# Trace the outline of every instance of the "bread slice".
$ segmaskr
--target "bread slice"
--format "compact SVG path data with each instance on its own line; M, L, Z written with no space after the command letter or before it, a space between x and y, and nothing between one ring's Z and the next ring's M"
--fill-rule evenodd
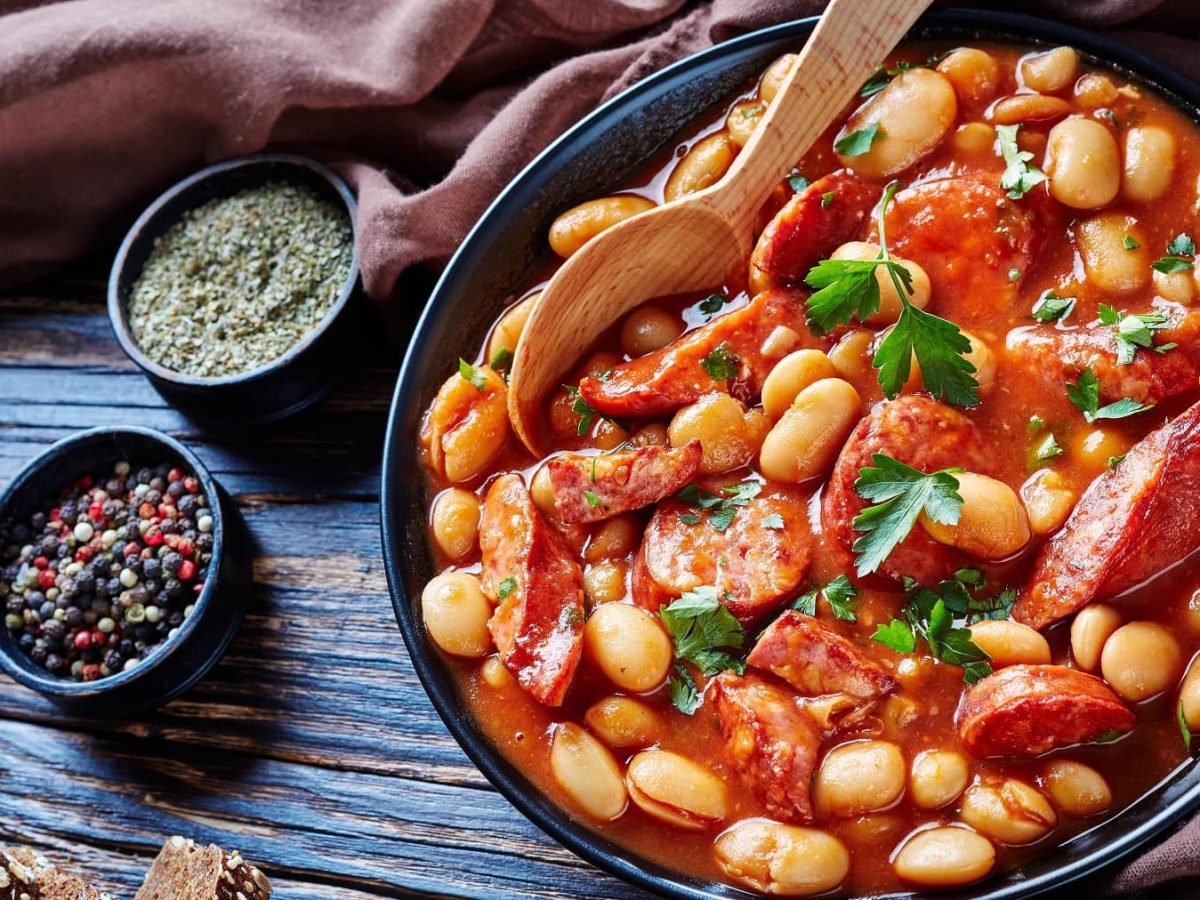
M135 900L269 900L272 886L261 871L244 860L239 853L226 851L216 845L198 846L191 840L176 836L169 839L156 858L140 889L135 896ZM0 900L8 900L1 893Z
M28 847L19 847L10 849L0 849L0 900L112 900L109 894L98 890L76 876L67 873L52 865L45 857Z

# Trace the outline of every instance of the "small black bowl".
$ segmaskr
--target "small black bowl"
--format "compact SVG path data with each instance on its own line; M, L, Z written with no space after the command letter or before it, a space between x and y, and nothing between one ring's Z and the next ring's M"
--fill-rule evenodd
M237 510L194 453L166 434L150 429L130 426L87 430L57 442L27 464L0 495L0 521L26 519L38 503L55 496L75 480L123 460L149 465L171 462L191 470L199 480L212 512L214 543L208 577L191 613L177 633L135 668L87 683L57 676L37 665L20 649L6 627L0 626L0 668L18 682L81 715L123 717L163 704L196 684L218 662L230 643L242 619L250 578L249 540Z
M161 396L199 423L216 426L261 424L284 418L321 400L353 357L364 311L359 286L359 259L357 245L357 204L349 187L337 174L314 160L290 154L263 153L225 161L202 170L181 181L157 198L139 217L128 232L114 260L108 284L108 310L114 333L123 350L144 371ZM127 316L127 300L156 241L188 211L209 201L278 180L312 188L322 197L347 210L355 240L351 270L334 305L319 324L283 355L250 372L218 377L201 377L175 372L151 360L138 345L130 329Z
M536 825L587 861L638 886L678 900L754 900L758 895L730 884L716 883L678 871L665 862L648 859L619 844L559 806L496 747L470 713L452 671L425 631L420 609L422 586L437 572L429 536L426 488L417 440L422 414L465 348L476 347L512 296L550 258L544 235L550 223L563 209L606 190L673 145L681 129L752 82L779 54L799 49L817 21L805 18L734 38L661 70L595 110L544 151L500 194L459 248L438 283L411 340L393 397L383 461L381 507L384 562L396 617L415 670L447 728L489 781ZM1111 879L1111 867L1147 847L1200 808L1200 764L1188 760L1118 815L1098 820L1094 827L1054 850L993 875L981 883L939 895L954 900L1021 900L1057 890L1070 897L1100 892L1096 883L1085 889L1075 883L1086 876ZM910 32L911 39L1016 42L1049 46L1072 44L1089 58L1151 85L1200 121L1200 86L1171 68L1100 35L1047 20L1004 12L951 9L927 13ZM916 898L905 891L887 896Z

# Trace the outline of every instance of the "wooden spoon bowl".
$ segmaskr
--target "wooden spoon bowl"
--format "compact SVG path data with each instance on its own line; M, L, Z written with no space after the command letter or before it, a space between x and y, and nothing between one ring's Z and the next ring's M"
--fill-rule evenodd
M626 220L596 236L560 266L534 306L516 350L508 394L509 414L518 437L536 455L542 455L540 421L542 402L563 375L604 330L629 311L654 297L720 286L745 263L753 247L755 218L770 190L831 123L928 6L932 0L833 0L747 143L725 176L712 186Z

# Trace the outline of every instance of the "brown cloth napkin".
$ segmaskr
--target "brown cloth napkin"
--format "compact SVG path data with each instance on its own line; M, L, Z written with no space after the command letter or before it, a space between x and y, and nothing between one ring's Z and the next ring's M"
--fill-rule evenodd
M8 282L88 252L100 240L112 240L146 202L180 177L210 162L268 147L300 149L334 162L352 183L360 198L363 272L367 290L384 308L395 301L396 280L409 267L442 265L499 189L550 140L599 103L669 62L748 30L819 12L824 0L714 0L698 6L679 0L290 0L250 3L241 0L70 0L0 0L0 282ZM1200 4L1191 0L1046 0L1029 8L1097 27L1121 26L1116 35L1195 76L1200 76ZM1197 896L1200 885L1176 879L1200 876L1200 820L1195 820L1105 883L1104 889L1126 895L1174 880L1178 896Z

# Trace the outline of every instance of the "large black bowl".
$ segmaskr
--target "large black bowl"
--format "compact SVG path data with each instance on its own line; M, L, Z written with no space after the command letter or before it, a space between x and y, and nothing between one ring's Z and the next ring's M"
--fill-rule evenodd
M701 881L642 858L577 821L548 799L495 749L465 711L451 674L425 633L419 609L420 589L434 573L427 529L427 500L416 448L420 416L463 350L479 346L489 325L546 254L546 227L559 212L618 183L702 112L747 84L777 55L800 47L816 20L801 20L746 35L684 60L643 81L589 115L532 162L497 199L459 249L437 286L413 337L394 395L383 466L382 523L385 565L397 619L416 671L448 728L486 777L525 815L574 852L610 873L652 890L679 898L750 897L749 893L730 886ZM1032 896L1059 888L1133 854L1200 806L1200 767L1187 763L1126 811L1042 857L953 896L996 899ZM1031 17L980 11L944 11L924 17L910 36L916 39L985 40L1071 44L1098 62L1145 81L1193 112L1200 106L1200 86L1171 69L1121 45L1088 32Z

